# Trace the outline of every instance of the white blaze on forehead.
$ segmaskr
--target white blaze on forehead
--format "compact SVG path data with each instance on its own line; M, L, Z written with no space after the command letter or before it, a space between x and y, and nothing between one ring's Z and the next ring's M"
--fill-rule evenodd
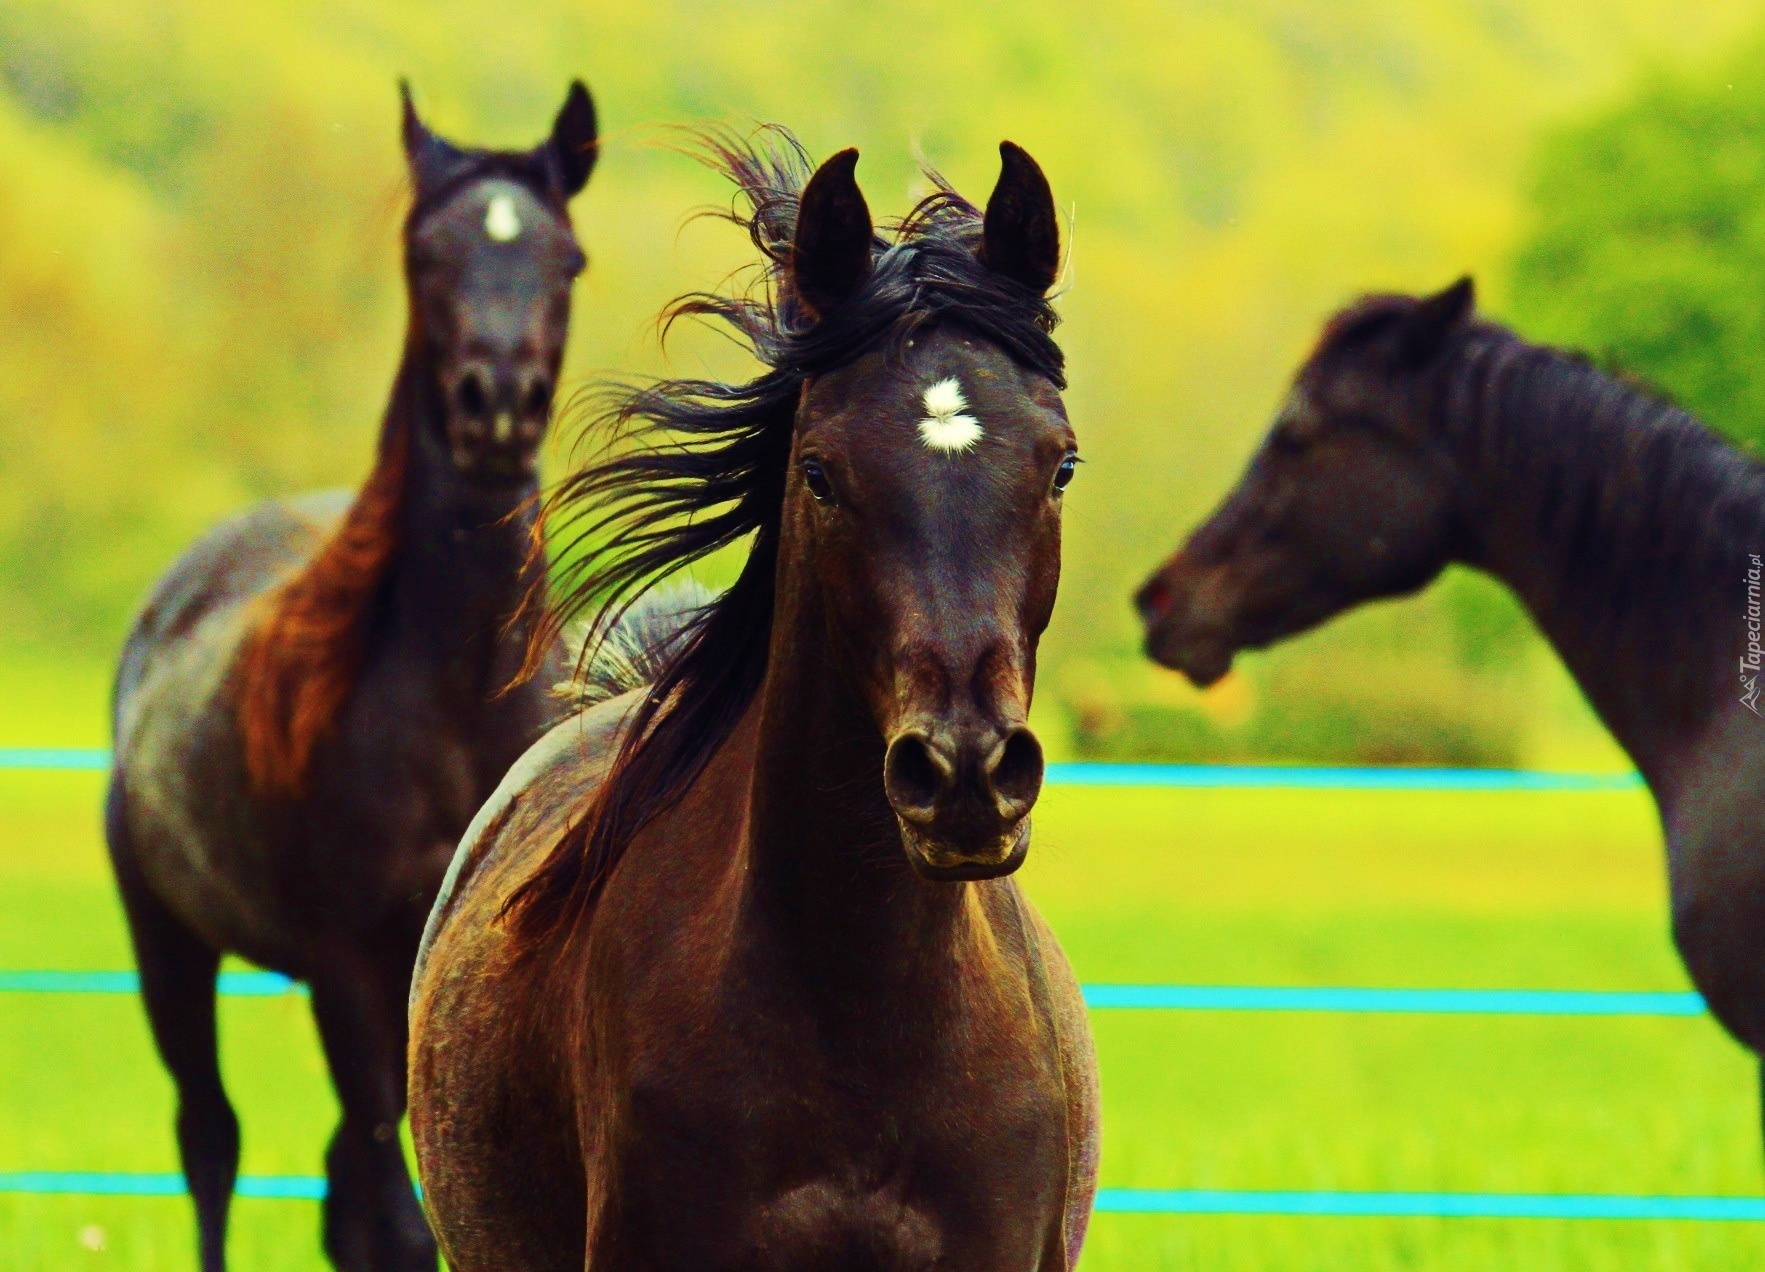
M497 242L508 242L518 237L523 229L512 196L500 193L489 200L483 227L488 237Z
M958 453L970 451L983 436L982 425L966 411L968 406L959 381L954 377L948 377L924 389L922 401L925 415L918 423L919 438L927 448L944 453Z

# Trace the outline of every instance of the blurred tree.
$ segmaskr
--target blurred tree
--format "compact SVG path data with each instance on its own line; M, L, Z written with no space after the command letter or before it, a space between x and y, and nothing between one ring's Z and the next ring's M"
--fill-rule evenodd
M1038 155L1073 221L1060 336L1072 367L1068 402L1089 463L1068 501L1061 605L1044 645L1044 708L1122 722L1189 707L1173 677L1142 664L1128 592L1232 481L1323 315L1361 289L1430 286L1507 262L1519 223L1521 169L1540 125L1620 86L1642 60L1720 48L1757 20L1757 0L1234 0L1101 0L1080 15L1052 0L1026 0L1010 9L923 1L757 0L738 9L690 0L524 0L514 7L459 0L155 0L2 0L0 26L0 653L25 647L107 661L149 583L199 530L257 498L361 478L398 350L396 79L405 73L440 131L473 142L528 145L541 134L570 75L585 75L603 106L604 162L576 210L592 265L579 288L569 373L743 370L718 340L684 330L664 361L653 342L652 316L673 294L715 284L752 254L738 234L679 228L684 214L729 192L666 147L662 123L785 121L818 153L861 145L865 188L879 212L900 212L916 189L915 147L978 198L996 174L996 142L1009 136ZM1509 755L1526 700L1496 682L1527 648L1524 625L1472 581L1358 615L1246 665L1230 710L1208 699L1208 725L1248 754L1353 754L1357 736L1418 739L1436 755ZM1141 744L1093 729L1103 752Z
M1620 103L1550 134L1541 146L1532 187L1534 226L1515 259L1510 310L1529 336L1579 348L1650 380L1705 420L1757 452L1765 453L1765 376L1758 374L1765 347L1765 155L1765 36L1734 56L1702 70L1656 75Z

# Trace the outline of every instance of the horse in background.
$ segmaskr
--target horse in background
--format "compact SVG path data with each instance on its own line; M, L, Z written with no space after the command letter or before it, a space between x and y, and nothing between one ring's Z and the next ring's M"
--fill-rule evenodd
M1517 594L1613 735L1634 760L1656 801L1667 842L1673 936L1692 979L1720 1023L1755 1053L1765 1052L1765 830L1757 798L1765 783L1765 731L1755 686L1761 663L1761 555L1765 553L1765 468L1679 409L1568 354L1527 343L1509 330L1475 318L1473 284L1467 279L1431 297L1372 296L1336 315L1296 377L1290 397L1237 487L1137 594L1150 656L1204 686L1221 678L1240 649L1263 647L1314 627L1359 603L1419 591L1453 561L1487 572Z
M1094 1192L1098 1134L1094 1062L1080 992L1052 935L1008 877L1024 859L1044 762L1027 722L1037 647L1057 592L1062 494L1077 461L1047 293L1059 272L1056 208L1041 169L1013 144L984 215L943 183L887 236L875 232L848 149L814 171L786 133L776 145L720 143L714 151L753 209L746 225L766 260L761 288L745 297L690 297L675 310L719 318L755 352L764 370L749 383L670 382L637 391L613 417L641 423L636 446L566 480L551 510L604 550L574 574L555 620L593 604L603 633L627 596L713 550L752 537L738 581L653 648L620 693L557 727L515 767L469 831L432 918L412 990L412 1121L427 1204L448 1264L459 1272L607 1269L1071 1269L1078 1257Z
M201 1267L224 1268L226 1219L239 1159L239 1129L217 1066L216 981L221 955L231 952L305 982L343 1116L326 1156L323 1246L338 1269L434 1269L436 1251L409 1179L398 1130L405 1106L405 997L423 923L462 830L509 766L558 716L547 681L508 687L522 665L529 631L509 620L545 579L532 554L537 458L561 366L573 280L585 265L566 206L595 166L597 131L593 100L574 82L547 141L523 153L458 148L428 130L404 92L402 135L414 195L403 233L409 325L371 473L359 491L271 501L216 529L187 552L155 589L124 646L114 697L115 755L106 804L106 834L157 1048L177 1087L177 1139L198 1222Z

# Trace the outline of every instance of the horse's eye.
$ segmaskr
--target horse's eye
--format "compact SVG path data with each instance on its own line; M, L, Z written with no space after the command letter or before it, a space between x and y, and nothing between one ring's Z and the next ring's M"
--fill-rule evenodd
M819 503L828 504L833 501L833 491L831 483L820 463L812 458L803 462L802 470L805 483L814 499Z
M1076 454L1069 453L1062 460L1053 479L1053 489L1056 494L1064 491L1072 480L1076 472L1076 465L1081 462Z

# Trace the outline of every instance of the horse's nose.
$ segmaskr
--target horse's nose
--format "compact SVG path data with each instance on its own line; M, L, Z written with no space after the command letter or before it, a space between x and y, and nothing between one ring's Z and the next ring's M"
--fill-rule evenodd
M984 766L985 781L1001 817L1012 824L1028 815L1038 798L1044 775L1044 757L1039 743L1029 728L1020 726L1010 730L999 740L986 759Z
M902 819L924 833L949 841L993 838L1019 823L1033 809L1043 781L1044 763L1040 745L1029 728L1020 725L961 736L912 728L900 732L890 743L885 757L884 788L892 806Z
M543 421L548 417L551 409L553 389L548 376L541 370L522 368L515 371L510 377L510 386L507 393L508 401L519 418L530 421Z
M1143 623L1149 625L1156 623L1170 610L1173 599L1173 590L1162 568L1150 577L1134 596L1134 605Z
M537 442L549 418L552 399L552 387L545 373L517 364L502 369L498 378L497 407L492 436L497 445L523 451L531 449Z
M533 470L539 445L550 416L554 388L546 369L524 354L500 358L486 358L466 367L454 386L449 425L455 463L463 470L513 476Z

